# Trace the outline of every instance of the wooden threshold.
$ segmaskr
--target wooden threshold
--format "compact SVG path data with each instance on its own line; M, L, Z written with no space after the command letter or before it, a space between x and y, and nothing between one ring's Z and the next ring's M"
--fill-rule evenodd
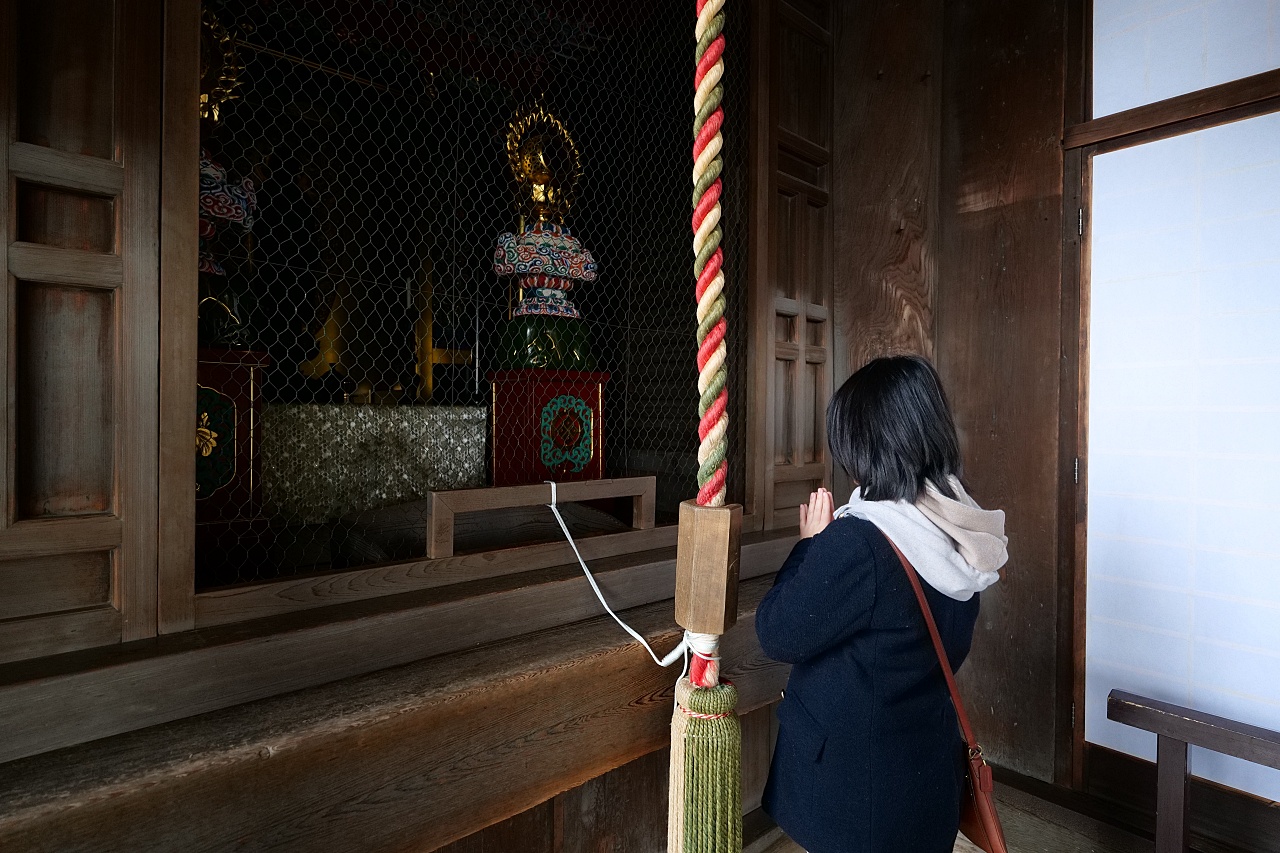
M553 796L668 744L675 669L660 669L605 616L586 622L231 710L0 767L0 848L45 851L80 849L147 850L432 850L538 805ZM775 701L790 668L763 658L753 628L755 606L771 584L765 578L744 584L738 623L723 639L726 674L739 689L739 715ZM675 643L679 635L666 602L631 611L628 621L660 649Z
M1105 145L1109 151L1219 124L1280 110L1280 68L1077 124L1066 128L1062 144L1066 150L1093 145Z
M195 626L200 628L270 617L303 610L505 576L572 563L575 557L567 540L495 551L400 563L205 592L195 595ZM584 559L593 560L620 556L625 554L675 546L678 537L675 525L581 538L577 543Z
M0 667L0 718L5 721L5 738L0 739L0 763L391 667L597 616L602 610L580 569L574 565L389 598L371 599L332 609L289 614L277 619L194 631ZM674 548L598 561L593 568L610 605L619 611L672 598L675 584ZM750 536L743 544L740 575L743 580L776 572L796 539L791 534Z

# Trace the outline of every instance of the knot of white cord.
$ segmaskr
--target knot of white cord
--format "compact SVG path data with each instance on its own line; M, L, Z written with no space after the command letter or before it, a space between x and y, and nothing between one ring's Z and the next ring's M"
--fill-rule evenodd
M703 659L706 663L706 675L707 683L718 684L719 680L720 659L719 650L720 635L685 630L683 644L697 657Z

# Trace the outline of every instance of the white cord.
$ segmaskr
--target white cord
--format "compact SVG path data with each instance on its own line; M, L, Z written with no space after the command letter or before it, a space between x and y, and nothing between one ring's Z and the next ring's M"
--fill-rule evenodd
M557 507L557 484L553 481L546 481L551 487L551 501L548 505L567 539L590 585L601 604L608 613L625 631L645 648L655 663L662 667L667 667L683 657L687 671L688 653L690 646L689 631L674 649L660 660L647 641L643 637L620 618L609 605L581 554L570 532Z

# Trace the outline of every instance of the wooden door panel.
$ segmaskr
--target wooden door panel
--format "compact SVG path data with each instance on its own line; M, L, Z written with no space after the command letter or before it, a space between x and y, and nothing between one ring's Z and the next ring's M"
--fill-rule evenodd
M16 455L14 518L18 520L109 512L113 509L115 424L113 399L114 309L111 291L17 280L15 433Z
M117 143L115 131L118 40L116 4L102 0L8 0L16 9L9 14L11 22L16 14L16 27L5 28L10 34L17 30L16 51L16 87L17 117L16 140L67 153L86 155L107 160L116 159Z
M755 310L767 312L767 394L769 415L764 436L766 447L763 490L765 527L784 527L798 523L798 505L817 487L831 481L824 424L825 406L831 392L831 373L827 365L832 333L829 320L833 289L833 238L830 208L833 62L829 4L816 0L800 9L783 0L774 0L762 18L769 39L767 65L771 68L768 128L768 232L769 280L759 284Z
M163 6L156 0L125 4L87 0L0 0L0 128L0 168L6 229L0 250L4 278L2 367L5 444L0 543L0 661L11 661L155 634L158 278L159 66Z

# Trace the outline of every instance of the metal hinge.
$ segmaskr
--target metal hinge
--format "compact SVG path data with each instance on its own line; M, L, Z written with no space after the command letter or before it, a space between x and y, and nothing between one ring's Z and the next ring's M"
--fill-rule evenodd
M1083 235L1083 210L1081 207L1078 211L1078 235L1081 236Z
M1079 484L1079 458L1075 457L1073 464L1073 478L1075 484Z

